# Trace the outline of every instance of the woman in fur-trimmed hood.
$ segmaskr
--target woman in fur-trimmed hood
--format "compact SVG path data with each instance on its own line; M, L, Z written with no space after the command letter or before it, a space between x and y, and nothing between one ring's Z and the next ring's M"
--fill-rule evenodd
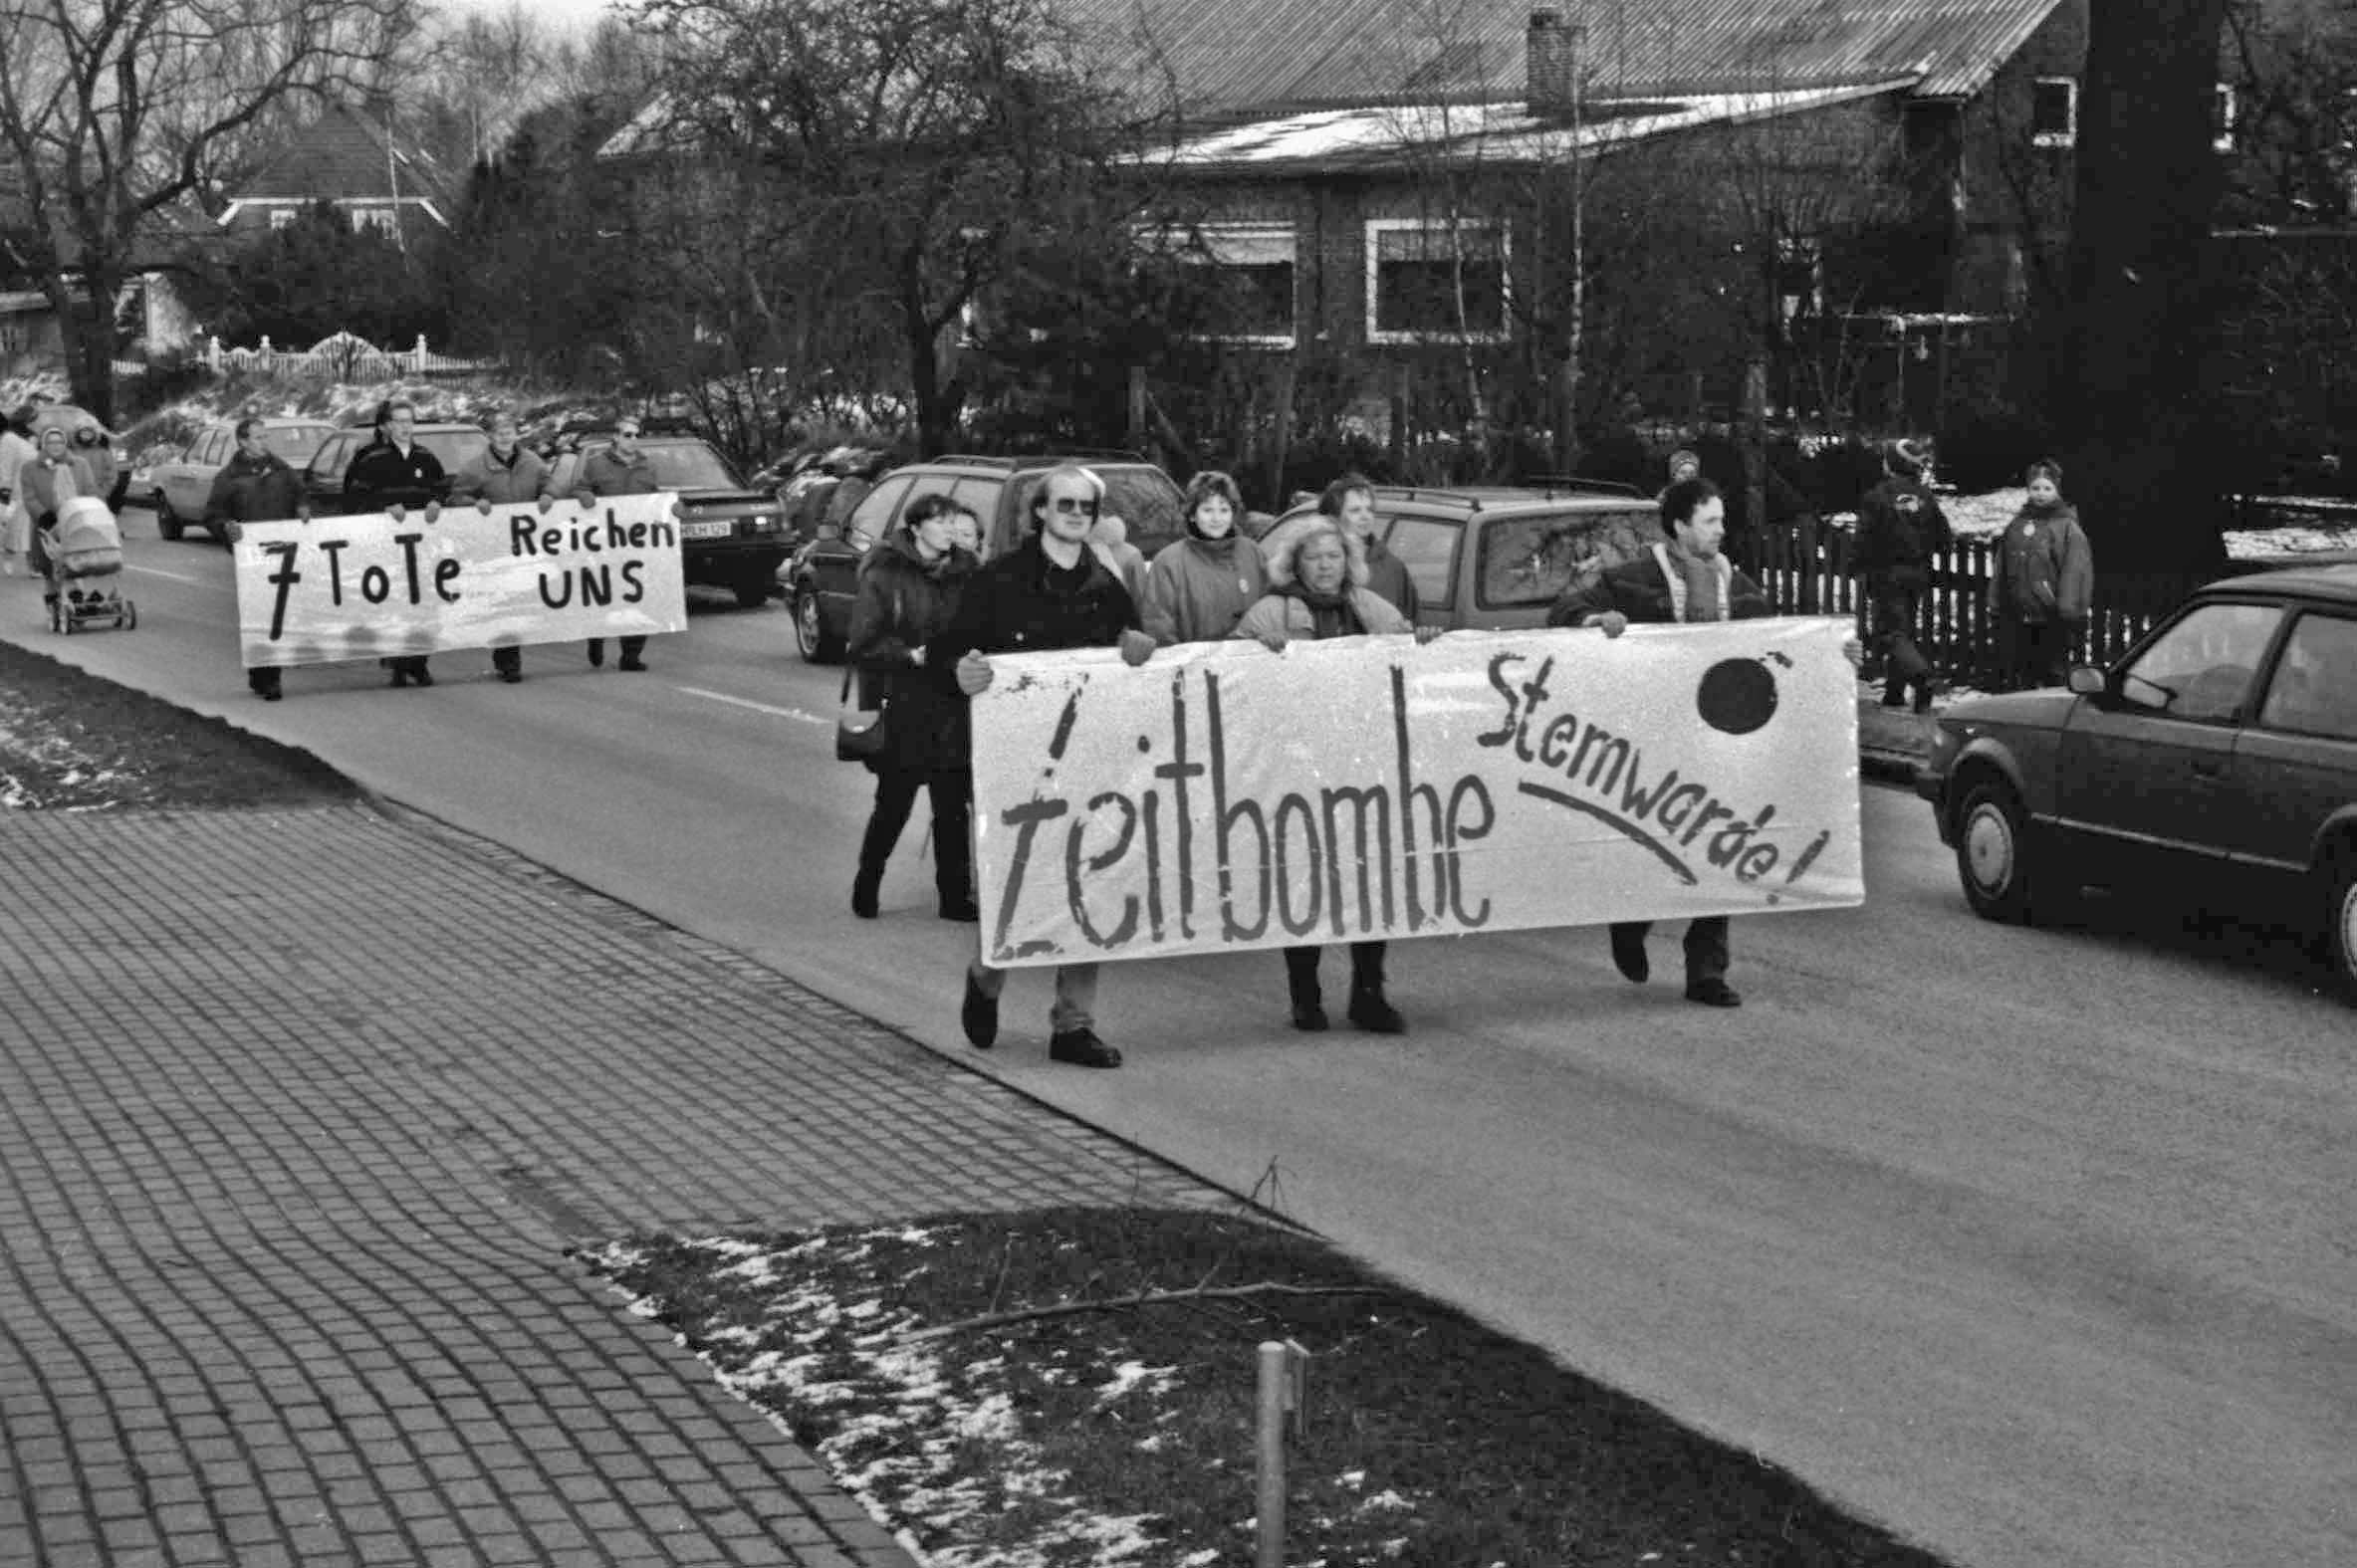
M1415 630L1401 612L1367 587L1369 569L1362 546L1338 524L1322 519L1294 536L1269 563L1271 591L1248 608L1230 637L1257 640L1278 651L1290 640L1400 633ZM1318 541L1339 542L1338 563L1331 544L1312 552L1307 547Z

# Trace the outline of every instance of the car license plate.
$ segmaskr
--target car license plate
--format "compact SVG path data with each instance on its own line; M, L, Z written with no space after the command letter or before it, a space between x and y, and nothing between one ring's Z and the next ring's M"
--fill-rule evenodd
M682 539L703 539L728 537L735 529L732 521L706 521L702 522L688 522L682 525Z

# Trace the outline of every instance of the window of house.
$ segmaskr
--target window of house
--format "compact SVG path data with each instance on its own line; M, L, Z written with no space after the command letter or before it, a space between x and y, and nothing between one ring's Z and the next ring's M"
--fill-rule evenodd
M292 227L296 222L299 215L297 210L291 207L278 207L270 210L268 216L271 229L280 230Z
M1375 219L1366 225L1367 336L1370 342L1405 342L1433 338L1495 338L1505 336L1509 322L1508 241L1502 224L1475 220Z
M2213 113L2213 146L2219 152L2230 152L2235 148L2238 113L2236 89L2230 84L2218 84L2215 90Z
M374 230L390 235L396 231L397 214L391 208L359 208L353 211L353 224L355 231Z
M2031 109L2032 142L2038 146L2067 147L2075 145L2078 84L2073 77L2038 78L2033 85Z
M1181 252L1183 258L1204 268L1210 289L1206 307L1206 336L1227 339L1291 346L1296 339L1297 237L1291 223L1234 223L1206 225L1200 230L1200 245Z

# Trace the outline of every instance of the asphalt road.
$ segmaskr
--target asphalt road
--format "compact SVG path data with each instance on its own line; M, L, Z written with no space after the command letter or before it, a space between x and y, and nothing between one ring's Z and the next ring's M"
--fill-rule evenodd
M1798 1474L1966 1565L2341 1568L2357 1559L2357 1012L2322 995L2286 947L2236 926L2190 931L2170 912L2105 911L2077 930L2023 933L1972 919L1921 804L1900 790L1866 787L1867 907L1739 921L1734 975L1748 1006L1722 1013L1616 978L1599 932L1557 931L1395 945L1393 993L1414 1030L1404 1038L1292 1033L1273 956L1116 966L1105 978L1101 1030L1130 1056L1118 1074L1053 1067L1044 1057L1046 980L1016 978L998 1051L965 1048L954 1015L969 930L936 920L915 824L885 884L882 921L853 922L845 900L867 777L830 759L836 673L800 664L785 611L698 601L687 633L654 640L646 675L589 670L577 645L527 650L522 687L496 685L482 653L438 656L434 691L391 693L373 666L292 671L275 707L244 693L225 553L201 543L161 544L135 512L125 527L139 628L58 638L39 627L33 585L0 580L0 635L315 752L371 786L789 972L814 987L1239 1191L1251 1189L1377 1263ZM1676 977L1675 929L1655 937L1657 976Z

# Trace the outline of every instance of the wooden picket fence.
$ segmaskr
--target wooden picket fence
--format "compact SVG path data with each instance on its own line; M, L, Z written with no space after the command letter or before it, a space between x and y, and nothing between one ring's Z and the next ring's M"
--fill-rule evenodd
M462 373L496 367L487 361L463 360L432 352L421 335L410 349L383 349L349 332L341 332L303 350L276 348L265 336L257 347L225 347L217 336L210 339L204 351L205 361L214 372L317 377L348 383L363 383L442 373Z
M1961 685L1993 690L2000 674L1997 628L1987 603L1997 550L1994 540L1964 537L1934 559L1931 587L1924 596L1916 641L1941 677ZM1771 530L1738 548L1741 563L1758 581L1779 612L1854 616L1863 638L1869 631L1869 597L1855 570L1853 534L1824 528L1810 537L1801 531ZM2121 655L2194 585L2188 580L2160 574L2100 574L2089 620L2074 655L2083 662L2105 665Z

